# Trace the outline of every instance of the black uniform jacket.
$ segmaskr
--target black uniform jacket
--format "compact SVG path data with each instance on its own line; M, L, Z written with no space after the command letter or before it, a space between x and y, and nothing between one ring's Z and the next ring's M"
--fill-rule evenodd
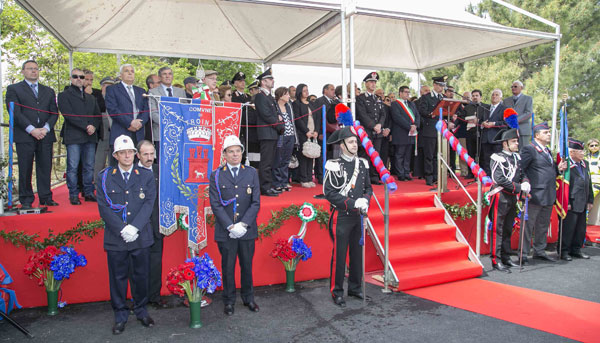
M351 188L346 196L339 193L339 189L335 189L334 185L341 186L344 182L344 172L348 181L354 173L355 164L355 160L347 161L342 158L328 160L325 167L328 174L328 180L324 184L324 193L327 200L341 213L348 215L359 215L359 211L354 207L356 199L365 198L370 201L372 190L368 169L369 165L366 159L355 157L359 159L359 173L356 180L355 186ZM341 171L342 177L336 176Z
M542 206L554 205L556 198L556 179L558 172L557 166L555 162L549 158L545 151L535 141L521 148L521 165L525 174L530 181L531 187L531 197L530 201L535 204Z
M225 165L212 172L210 178L210 184L209 191L211 208L215 217L215 241L222 242L229 240L229 231L226 229L231 225L240 222L247 224L247 233L239 239L246 240L252 240L258 237L256 218L260 208L260 186L258 174L254 168L242 164L235 181L233 176L227 165ZM226 206L222 205L221 200L226 201L235 198L237 201L236 215L234 220L233 203ZM219 175L218 185L216 181L217 171Z
M109 167L100 172L98 180L100 180L96 186L99 212L105 223L104 242L104 249L114 251L130 251L136 249L150 247L154 242L153 233L150 220L156 197L156 187L153 172L146 169L133 165L127 184L123 179L122 175L118 167ZM139 230L139 236L134 242L126 243L121 236L121 231L129 223ZM116 212L109 207L106 196L116 205L126 205L126 222L123 222L122 211ZM103 175L107 171L105 187L102 185Z
M439 114L437 113L432 117L432 112L440 101L440 99L432 92L422 96L418 102L418 110L421 117L421 129L419 135L423 137L433 138L437 138L437 132L436 125L439 118Z
M391 111L392 126L391 130L392 138L392 144L403 144L403 145L415 143L415 137L409 137L410 126L415 124L418 130L420 125L420 115L416 106L413 102L407 101L408 105L414 116L414 124L411 120L409 115L397 101L391 103Z
M386 115L383 102L378 97L373 94L369 95L363 93L356 97L356 118L366 130L367 134L371 137L384 137L380 134L376 135L373 130L377 124L381 124L382 129L385 128Z
M491 157L491 162L492 178L495 184L501 187L505 193L509 193L515 195L519 194L521 191L521 183L527 181L527 180L520 165L520 157L518 153L510 154L502 151L498 153L494 153ZM511 179L509 177L509 170L517 169Z
M589 171L589 163L585 160L582 161L581 170L581 174L573 160L571 160L569 186L569 204L571 207L571 211L578 213L582 213L587 210L586 205L594 203L591 177Z
M43 143L51 143L56 141L54 126L58 118L58 110L56 102L56 98L54 90L38 83L38 95L36 99L33 91L29 85L23 79L23 81L7 86L5 101L8 109L10 102L15 102L14 111L14 143L33 143L38 141L24 130L31 124L34 128L42 128L47 123L51 129L42 140ZM16 104L27 106L28 107L22 107Z
M266 94L261 90L255 97L255 103L257 115L257 125L262 125L257 128L257 134L260 140L276 140L279 135L275 126L278 122L277 104L272 96Z
M92 95L83 92L83 96L79 88L74 86L70 86L58 95L58 106L65 119L63 140L64 144L73 144L96 143L98 140L98 131L102 122L101 113L96 98ZM94 126L95 130L94 134L88 135L86 130L88 125Z

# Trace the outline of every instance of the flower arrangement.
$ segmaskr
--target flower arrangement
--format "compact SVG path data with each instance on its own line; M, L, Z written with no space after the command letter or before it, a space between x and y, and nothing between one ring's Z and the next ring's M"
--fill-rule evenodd
M304 243L303 239L293 237L291 243L289 240L279 239L275 242L275 247L270 254L274 258L278 258L283 264L286 271L294 271L297 265L300 260L305 261L312 257L312 253L311 248Z
M172 268L168 274L166 285L168 290L173 294L180 296L187 295L189 302L200 302L203 296L207 293L213 293L217 287L222 285L220 273L207 253L202 256L196 256L187 260L176 268Z
M72 248L63 246L59 249L55 246L48 246L43 250L38 252L30 257L24 268L24 273L31 278L37 278L39 286L45 285L47 291L57 291L60 287L63 280L70 278L76 267L81 267L86 266L87 262L85 256L79 254Z

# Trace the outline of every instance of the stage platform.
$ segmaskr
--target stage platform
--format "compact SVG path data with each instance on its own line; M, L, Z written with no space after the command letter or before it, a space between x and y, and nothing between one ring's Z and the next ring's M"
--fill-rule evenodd
M5 217L0 217L0 230L22 230L29 234L39 233L41 239L48 236L48 229L52 229L54 233L64 232L82 221L91 221L99 219L97 204L86 202L79 206L69 205L67 187L64 185L54 189L54 199L61 205L57 207L50 207L50 213ZM72 303L100 301L109 299L108 274L106 255L103 249L103 230L92 239L86 238L75 246L77 251L84 254L88 261L88 266L79 269L62 286L62 300ZM23 272L23 267L28 257L34 251L27 251L22 247L17 247L0 239L0 261L7 269L14 280L12 288L16 290L20 303L25 307L45 306L46 302L45 292L38 286L36 281L28 279ZM269 254L277 238L287 238L298 231L302 222L297 218L292 218L286 222L275 235L257 240L254 261L254 285L259 286L285 283L285 275L282 263L272 258ZM313 256L309 261L299 263L296 273L296 281L320 279L329 277L329 270L331 255L331 241L326 229L321 229L315 221L309 223L305 242L312 247ZM328 211L328 203L324 200L313 199L314 194L321 193L322 189L318 187L307 189L294 185L293 190L278 197L261 197L261 208L258 218L258 223L266 223L271 217L271 212L293 204L300 205L305 202L309 202ZM163 278L168 273L169 269L183 262L186 257L186 232L178 231L164 239ZM411 181L398 182L398 193L436 192L422 180L415 179ZM449 181L450 191L442 195L443 202L466 204L467 196L458 188L453 181ZM371 272L384 269L369 238L367 241L366 270ZM476 220L474 218L455 221L474 249ZM208 227L208 246L202 251L208 253L215 261L216 266L220 269L220 256L213 238L213 229ZM384 186L374 186L375 193L383 206ZM467 187L472 196L476 196L476 183ZM482 255L489 251L488 247L482 243ZM371 209L377 206L372 199ZM161 293L168 294L165 286Z

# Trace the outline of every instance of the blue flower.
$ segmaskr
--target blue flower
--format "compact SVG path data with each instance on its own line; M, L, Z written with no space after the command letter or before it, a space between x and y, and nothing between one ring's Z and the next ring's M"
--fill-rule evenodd
M73 248L67 247L61 247L60 249L64 254L55 255L50 265L50 270L53 270L54 280L60 281L70 278L70 274L74 272L75 268L81 266L85 266L87 263L87 261L83 255L79 255Z
M305 261L312 257L312 253L311 248L306 245L302 239L298 238L293 238L292 249L297 254L296 258Z

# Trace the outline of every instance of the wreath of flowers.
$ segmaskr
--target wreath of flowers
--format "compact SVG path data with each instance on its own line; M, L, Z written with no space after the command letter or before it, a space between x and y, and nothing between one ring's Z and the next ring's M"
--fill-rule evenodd
M30 278L34 277L38 279L38 286L44 285L48 291L57 291L64 280L70 278L76 267L82 267L88 265L85 256L78 254L73 248L67 247L62 247L59 249L55 246L48 246L43 250L29 257L28 261L25 265L23 271Z
M306 261L312 257L312 252L311 248L307 246L301 238L293 238L292 241L283 239L279 239L274 243L275 245L274 249L270 253L273 258L278 258L283 264L286 271L291 271L295 270L299 261Z
M166 285L167 289L173 294L180 296L187 295L189 302L199 302L206 293L213 293L217 287L222 286L221 275L213 261L206 252L202 257L196 256L187 260L176 268L171 269L167 276Z

